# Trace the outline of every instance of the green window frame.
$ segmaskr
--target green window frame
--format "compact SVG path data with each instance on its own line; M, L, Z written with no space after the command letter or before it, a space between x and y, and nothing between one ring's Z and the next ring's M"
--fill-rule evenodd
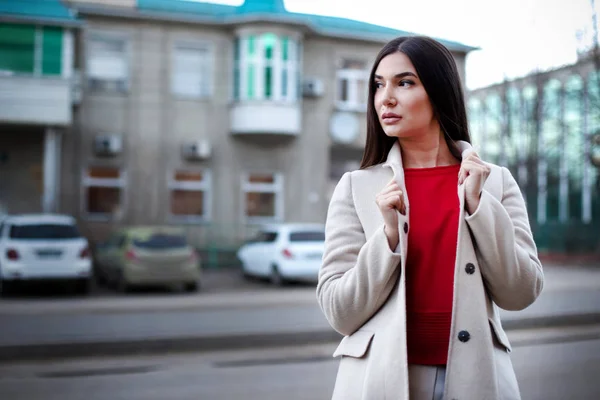
M0 27L0 70L8 71L19 74L46 75L61 75L62 71L63 39L64 32L62 28L57 27L2 23Z
M33 74L35 69L36 27L31 25L15 24L0 24L0 70L5 70L20 73L26 73Z

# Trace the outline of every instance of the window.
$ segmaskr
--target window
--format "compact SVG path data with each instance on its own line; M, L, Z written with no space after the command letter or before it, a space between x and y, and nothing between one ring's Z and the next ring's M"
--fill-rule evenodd
M186 238L182 235L178 234L162 233L152 233L149 237L141 238L136 238L132 240L133 245L139 248L146 249L154 250L163 249L173 249L184 248L188 246Z
M492 93L487 96L485 100L485 112L484 116L485 120L485 128L484 135L480 144L483 159L493 163L499 163L503 149L501 145L502 135L502 121L503 117L502 110L502 104L500 96L496 93Z
M168 184L170 193L170 216L175 219L179 219L190 222L196 222L208 220L210 215L210 202L211 180L209 171L192 171L176 170L169 178Z
M174 95L194 98L199 98L210 97L212 90L212 73L211 62L212 58L210 49L206 45L190 43L177 43L173 51L172 76L172 92Z
M366 111L368 95L368 80L369 72L366 68L366 63L356 60L344 59L341 63L341 67L336 74L337 78L336 103L337 108L342 110L357 111Z
M94 166L89 168L85 171L83 183L84 189L84 210L88 215L112 219L122 217L123 199L123 191L126 184L126 180L123 173L120 169L115 167Z
M242 179L243 202L244 208L244 215L247 220L259 222L263 220L268 221L281 220L283 213L282 197L283 193L283 177L279 174L267 174L253 173L251 174L246 174Z
M90 88L97 90L127 91L129 76L128 55L128 41L123 37L107 34L91 34L88 44L87 65L87 75Z
M567 208L567 214L569 219L578 220L583 220L583 211L582 206L583 192L582 192L585 163L580 161L586 158L585 153L583 124L584 110L584 83L582 78L576 75L572 75L566 82L565 87L565 112L564 122L566 130L565 143L564 149L565 153L565 158L564 160L567 170L566 174L568 178L567 189L568 193Z
M10 232L10 238L22 240L56 239L73 239L81 237L81 235L75 226L71 225L49 223L45 224L17 225L12 225Z
M56 27L46 27L18 24L0 24L0 72L9 73L43 75L61 75L62 69L63 37L63 29Z
M564 145L562 142L562 123L561 118L562 84L557 80L553 79L544 84L542 92L543 96L541 105L542 111L540 146L539 150L541 155L538 168L538 185L540 193L540 198L544 201L539 203L539 207L538 212L545 212L545 214L540 220L540 222L545 222L549 220L559 220L559 214L561 198L559 191L561 158Z
M520 161L525 153L519 151L525 149L526 142L522 131L521 114L521 102L519 90L515 87L510 87L506 93L506 127L503 146L505 159L505 166L510 169L514 176L518 176L518 166Z
M234 99L239 100L269 100L283 102L295 102L297 98L298 74L298 66L299 62L297 41L289 36L270 33L244 35L236 40L234 46Z
M598 216L597 214L600 209L600 190L597 189L600 184L600 170L588 161L584 165L584 170L583 183L582 218L585 223L591 223L597 220ZM584 116L587 114L588 123L587 126L587 134L591 135L600 130L600 114L597 110L600 103L600 71L595 70L588 76L586 84L587 106ZM589 148L585 153L589 157Z
M246 242L249 243L274 243L277 239L278 235L277 232L267 231L260 231L251 239Z
M325 239L325 231L306 231L304 232L294 232L290 233L290 242L323 242Z
M481 137L481 131L482 117L483 115L481 101L476 98L470 98L467 103L468 109L468 115L469 131L471 139L471 143L476 147L480 146L482 142Z

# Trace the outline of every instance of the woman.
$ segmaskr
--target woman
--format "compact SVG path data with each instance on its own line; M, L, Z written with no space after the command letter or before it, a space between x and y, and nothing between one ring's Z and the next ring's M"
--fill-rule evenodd
M509 354L511 348L500 322L498 309L521 310L533 303L543 288L543 273L530 228L523 198L515 180L507 169L482 161L470 145L464 99L458 72L451 53L440 43L425 37L407 37L393 40L384 47L377 57L369 78L367 141L360 170L344 174L334 191L327 216L325 250L317 290L318 301L331 326L345 336L333 356L341 356L333 398L346 400L357 399L428 399L489 400L521 398Z

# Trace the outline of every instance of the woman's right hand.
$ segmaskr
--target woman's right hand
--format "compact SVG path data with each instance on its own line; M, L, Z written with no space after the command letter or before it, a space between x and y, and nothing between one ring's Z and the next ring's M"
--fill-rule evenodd
M383 217L385 226L384 231L388 240L388 243L392 252L397 246L399 241L398 220L398 212L405 214L405 207L401 189L394 178L376 195L376 202Z

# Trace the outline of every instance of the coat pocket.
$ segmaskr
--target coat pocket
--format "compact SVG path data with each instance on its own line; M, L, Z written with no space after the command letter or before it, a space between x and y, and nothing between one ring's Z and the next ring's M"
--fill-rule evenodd
M343 338L333 356L336 357L341 356L340 362L333 394L332 400L365 400L364 386L367 379L368 363L369 365L368 352L374 336L374 332L362 331L357 331L351 335ZM368 398L382 398L382 396Z
M498 343L505 348L508 352L512 352L512 348L506 334L502 328L500 324L490 317L489 321L491 328L493 334Z
M363 331L359 330L349 336L344 337L333 354L333 357L346 356L356 358L361 358L366 354L374 336L374 332Z
M520 391L510 356L511 348L510 344L506 335L500 324L490 317L489 322L491 327L494 350L494 358L496 378L498 391L496 399L501 400L521 400Z

